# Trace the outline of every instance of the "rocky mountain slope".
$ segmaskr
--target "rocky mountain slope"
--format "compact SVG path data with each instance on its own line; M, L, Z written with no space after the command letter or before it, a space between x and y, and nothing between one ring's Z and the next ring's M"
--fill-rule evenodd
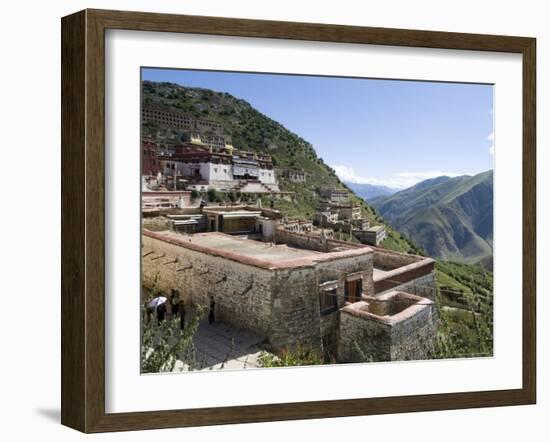
M398 230L408 236L424 248L429 255L437 258L472 263L482 262L485 266L490 267L493 241L493 171L487 171L474 176L463 176L451 178L444 176L424 181L410 188L385 197L379 197L370 201L377 211Z

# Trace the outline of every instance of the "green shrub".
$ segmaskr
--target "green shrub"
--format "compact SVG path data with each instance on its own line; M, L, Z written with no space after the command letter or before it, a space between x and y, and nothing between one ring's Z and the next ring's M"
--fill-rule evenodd
M149 321L144 321L143 327L141 352L142 372L145 373L172 372L180 354L185 353L193 346L193 339L203 315L201 309L198 309L196 313L186 325L185 329L181 330L179 317L166 319L159 324L153 314ZM145 318L145 307L143 307L143 314ZM194 368L190 365L190 369Z
M263 351L258 358L261 367L281 367L294 366L315 365L319 365L323 364L323 360L316 352L309 349L305 349L298 346L294 349L290 350L284 350L278 355Z
M213 202L219 199L218 193L216 189L212 188L210 188L207 193L209 201L212 202Z

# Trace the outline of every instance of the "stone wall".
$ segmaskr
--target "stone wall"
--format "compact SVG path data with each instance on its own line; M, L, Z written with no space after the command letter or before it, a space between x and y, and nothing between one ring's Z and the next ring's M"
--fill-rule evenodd
M313 267L305 267L297 269L284 269L275 271L273 281L273 304L271 326L269 340L273 348L277 350L301 348L315 350L318 354L322 354L322 345L320 325L319 303L317 277Z
M293 232L288 231L283 229L276 229L274 236L275 243L282 243L299 248L303 248L323 252L327 252L329 251L326 245L321 241L320 236L314 235L307 235L299 233Z
M347 249L367 248L367 246L334 239L328 239L325 241L321 241L320 235L299 233L297 232L292 232L281 229L277 229L275 236L275 242L280 243L287 244L294 247L308 249L321 252L328 252L336 250Z
M337 288L338 310L327 314L321 315L320 330L321 336L327 341L333 343L333 348L324 348L325 353L336 356L337 352L336 343L339 339L339 324L341 316L340 310L345 304L345 285L347 277L351 274L356 275L362 275L363 293L372 294L374 289L372 276L373 272L373 262L372 253L364 255L346 258L342 258L332 261L318 263L316 267L317 277L317 287L326 282L333 281L337 281Z
M345 285L346 277L351 274L361 274L363 282L363 292L368 295L374 294L373 277L373 263L372 254L363 254L365 255L354 256L328 261L318 263L316 267L318 275L318 285L330 281L338 281L338 287L337 291L338 297L338 306L341 307L345 304Z
M152 287L158 274L158 288L169 295L171 289L176 289L187 303L203 305L208 310L211 297L215 300L215 313L216 319L242 329L246 329L265 337L274 350L290 349L298 344L322 352L317 275L313 266L296 268L271 270L245 264L221 257L211 255L166 242L146 235L142 235L142 286Z
M420 256L400 253L378 248L373 248L374 252L374 267L387 272L374 278L374 292L378 294L386 292L390 290L399 290L427 298L431 300L435 300L435 272L434 268L435 262L433 259Z
M433 304L421 310L413 316L394 325L391 331L391 351L390 360L394 361L403 360L416 360L429 359L433 357L436 331L435 308Z
M365 362L430 359L433 355L436 332L435 304L423 298L419 298L419 304L414 305L393 316L380 316L357 313L358 307L367 307L367 303L362 301L354 304L356 311L347 307L341 310L339 339L338 344L338 359L342 362Z
M208 308L211 296L215 301L216 318L238 328L250 330L262 336L269 336L271 321L273 276L271 271L199 252L142 235L142 286L153 287L158 274L157 288L168 294L173 289L177 289L186 303L198 304Z
M376 280L374 283L374 290L377 295L385 293L392 290L397 290L402 291L433 300L435 300L436 285L435 272L428 267L419 269L421 270L417 273L411 272L405 272L395 275L390 275L386 278L381 280ZM405 282L399 282L400 279Z
M384 270L390 270L405 266L426 259L420 256L396 252L385 249L371 247L374 251L374 267Z
M276 351L298 347L312 349L323 354L323 342L334 342L334 348L329 351L345 361L357 362L364 360L364 353L374 360L390 360L395 357L403 359L427 351L433 318L433 312L398 326L356 317L345 312L345 279L362 277L364 294L368 296L380 295L378 281L373 281L373 268L375 256L368 247L349 245L349 250L322 255L308 263L302 263L298 266L261 265L224 256L219 256L186 244L183 236L176 241L162 239L162 235L144 231L142 238L142 285L150 288L157 283L157 288L167 294L174 288L187 303L203 305L207 311L211 299L215 300L215 313L216 319L265 337L269 345ZM432 264L432 271L399 284L399 289L431 299L435 297L435 284ZM336 281L339 310L324 315L320 315L320 284ZM309 242L316 237L276 230L287 238ZM411 276L414 268L430 268L428 261L407 266L402 274ZM328 240L330 248L341 249L346 243ZM360 343L361 352L357 351L354 342Z
M361 317L353 315L343 309L340 314L340 327L338 345L338 358L340 362L368 362L387 361L391 360L391 325L377 321L366 320Z

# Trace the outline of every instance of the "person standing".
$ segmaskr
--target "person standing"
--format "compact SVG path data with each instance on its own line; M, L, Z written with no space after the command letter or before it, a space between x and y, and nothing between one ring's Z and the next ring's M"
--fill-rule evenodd
M210 298L209 314L208 318L209 324L213 324L215 321L215 301L213 297Z
M171 310L172 318L176 318L178 314L180 301L179 303L179 293L177 290L173 289L171 291L170 303L171 305Z
M156 310L158 323L159 325L165 320L166 312L166 307L164 303L158 306Z

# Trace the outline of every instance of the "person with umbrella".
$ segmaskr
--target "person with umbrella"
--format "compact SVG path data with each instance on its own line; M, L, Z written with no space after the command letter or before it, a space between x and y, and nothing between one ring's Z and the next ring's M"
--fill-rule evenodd
M157 307L157 318L159 326L165 319L166 315L166 305L164 304L162 304Z
M165 304L167 300L167 298L163 296L158 296L149 301L147 308L156 311L157 318L159 325L163 320L164 322L166 312L166 308Z

